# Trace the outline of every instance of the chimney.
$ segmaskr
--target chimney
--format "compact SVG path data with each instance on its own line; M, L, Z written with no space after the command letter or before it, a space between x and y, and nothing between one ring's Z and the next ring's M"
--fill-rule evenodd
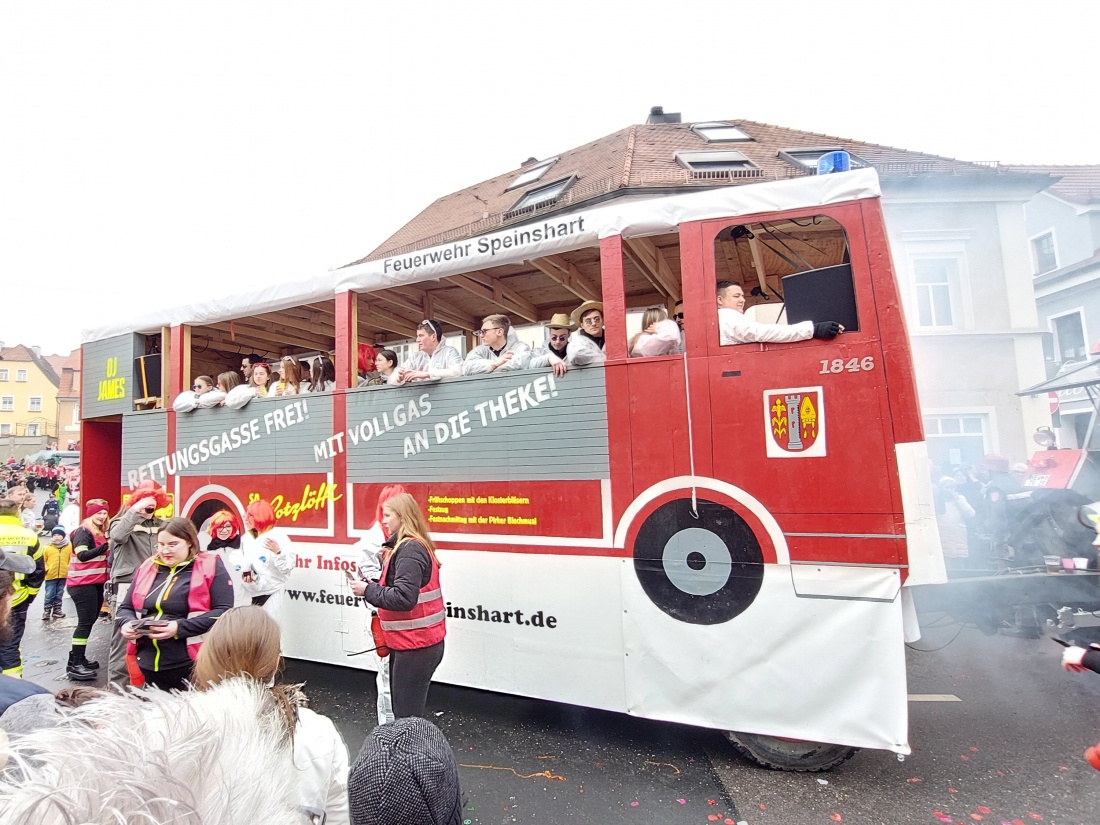
M31 349L34 353L36 357L41 357L41 347L37 345L32 345Z
M650 124L681 123L681 117L680 113L670 113L666 114L662 106L653 106L645 123Z
M524 168L534 163L536 163L539 161L534 157L529 157L528 159L522 162L520 168Z

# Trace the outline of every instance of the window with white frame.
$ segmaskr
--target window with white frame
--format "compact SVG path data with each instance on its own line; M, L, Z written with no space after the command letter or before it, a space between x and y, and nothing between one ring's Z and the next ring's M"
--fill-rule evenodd
M947 415L927 415L923 417L926 443L933 466L938 467L942 471L947 468L971 464L979 464L984 456L989 453L989 435L988 416L984 414L949 414Z
M6 395L4 396L0 396L0 411L14 411L14 396Z
M754 170L758 168L742 153L734 150L719 151L680 152L676 154L676 161L693 172L722 172Z
M1082 312L1080 310L1051 318L1051 329L1054 339L1055 361L1060 362L1079 360L1085 358L1087 353L1084 323Z
M532 210L541 206L547 206L555 202L572 184L576 179L575 175L528 191L517 201L505 215L505 217L512 217L526 210Z
M40 436L40 425L36 423L26 424L26 436Z
M26 382L28 379L28 371L25 369L19 369L16 373L16 380L19 382Z
M1057 254L1053 230L1049 230L1031 239L1031 245L1033 258L1034 274L1039 275L1052 271L1058 268Z
M694 132L708 142L752 141L751 137L740 129L732 124L720 122L696 123L692 128Z
M4 423L0 425L0 436L8 436L12 435L12 424Z
M40 412L42 409L42 396L29 396L29 411L34 412Z
M5 382L9 380L10 373L8 369L0 369L0 380Z
M550 168L557 162L558 158L556 157L540 161L524 168L514 181L507 187L506 191L527 185L541 179Z
M958 291L959 276L957 258L918 258L913 261L914 284L916 295L916 315L918 326L928 328L950 328L958 325L958 309L955 305L955 297Z

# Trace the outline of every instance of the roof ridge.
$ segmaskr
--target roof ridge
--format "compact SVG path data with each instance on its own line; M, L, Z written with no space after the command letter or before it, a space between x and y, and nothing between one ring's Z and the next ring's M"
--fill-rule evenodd
M620 188L628 187L634 154L637 129L637 124L630 126L628 130L623 172L620 181Z

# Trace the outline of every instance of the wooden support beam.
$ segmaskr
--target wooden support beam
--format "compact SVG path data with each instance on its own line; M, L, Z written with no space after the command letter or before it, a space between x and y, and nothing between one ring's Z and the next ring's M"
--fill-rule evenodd
M536 306L514 290L506 286L497 279L483 272L477 272L477 279L469 274L450 276L442 279L478 296L484 300L497 306L532 323L539 322L539 312ZM487 281L483 284L480 279Z
M336 335L333 320L329 320L328 324L313 323L293 317L289 318L282 314L276 313L271 313L252 316L252 320L257 320L269 324L270 329L283 328L306 334L312 337L317 336L331 338L334 346ZM235 323L239 325L240 321Z
M755 268L758 282L762 290L767 294L766 279L766 273L761 252L760 252L758 240L754 237L750 237L748 241L754 268Z
M416 325L395 316L373 312L368 308L361 308L359 314L359 323L365 323L372 327L392 332L410 338L415 338L416 332Z
M568 290L583 301L602 301L602 295L599 287L580 272L578 268L562 256L558 255L550 255L525 262Z
M234 324L235 335L233 340L243 345L247 343L251 347L260 346L270 354L275 350L282 351L288 349L297 348L326 351L333 345L330 338L293 331L273 329L269 326L263 326L236 320ZM220 322L207 328L223 331L228 335L228 322Z
M679 300L682 296L681 286L678 278L665 260L659 248L648 238L624 239L624 251L657 289L670 299Z
M421 314L421 318L430 318L450 324L463 330L473 330L479 326L480 319L474 318L445 299L434 293L411 286L401 288L408 294L403 294L392 289L382 292L374 293L372 297L379 297L389 301L391 295L395 295L409 307L419 306L423 310L425 297L430 297L430 305L434 313Z

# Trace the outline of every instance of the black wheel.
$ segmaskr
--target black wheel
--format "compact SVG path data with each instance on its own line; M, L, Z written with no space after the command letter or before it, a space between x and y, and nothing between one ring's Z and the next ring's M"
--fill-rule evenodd
M635 571L643 590L654 604L671 617L687 623L708 625L728 622L748 608L759 594L764 574L764 560L760 545L752 529L742 517L726 506L703 499L697 500L697 513L693 513L690 499L677 499L660 506L645 519L636 536L633 552Z
M829 770L849 760L859 749L840 745L788 739L757 734L725 731L726 738L741 755L767 769L800 772L819 772Z

